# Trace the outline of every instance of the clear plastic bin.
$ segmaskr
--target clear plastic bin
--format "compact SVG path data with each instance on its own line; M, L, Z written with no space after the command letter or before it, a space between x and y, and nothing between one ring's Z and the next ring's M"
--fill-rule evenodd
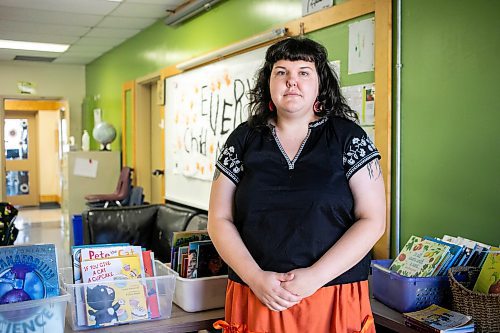
M61 289L60 296L57 296L43 299L6 304L0 305L0 332L29 332L50 333L63 332L64 330L66 309L67 303L70 299L70 295Z
M61 269L61 280L65 289L70 296L70 304L68 308L68 314L67 318L71 325L72 329L76 331L90 329L106 327L118 325L133 324L139 322L154 320L165 319L171 317L173 296L175 287L176 277L169 268L159 261L155 261L156 277L131 280L124 280L128 285L136 283L146 287L149 291L152 287L156 288L156 294L158 298L158 309L159 315L155 318L151 318L147 315L142 319L136 319L129 321L103 325L88 325L87 316L88 309L83 297L78 295L84 295L84 288L99 285L106 285L113 286L121 281L102 281L94 283L87 283L73 284L73 273L71 268L65 268Z
M228 276L226 275L197 278L190 279L179 277L178 273L169 268L172 274L176 274L176 285L173 302L187 312L196 312L211 309L220 308L224 307Z
M387 271L393 260L373 260L371 264L372 270L371 288L373 296L378 300L388 306L400 312L410 312L422 309L432 304L445 305L446 299L449 294L450 286L447 276L427 277L408 277L402 276L394 272ZM375 264L381 265L382 269L373 265Z

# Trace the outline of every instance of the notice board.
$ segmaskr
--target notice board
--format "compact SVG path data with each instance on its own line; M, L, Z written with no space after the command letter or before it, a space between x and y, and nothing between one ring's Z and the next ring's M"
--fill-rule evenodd
M267 46L170 77L165 80L165 199L202 209L208 210L208 205L212 178L215 170L215 163L221 149L231 131L248 118L248 92L254 84L256 72L263 64Z

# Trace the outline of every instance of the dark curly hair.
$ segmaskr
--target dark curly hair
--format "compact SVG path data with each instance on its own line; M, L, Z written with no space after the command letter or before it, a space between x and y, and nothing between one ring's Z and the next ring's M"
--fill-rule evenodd
M330 117L337 116L357 121L358 117L356 113L347 104L340 91L339 81L329 63L327 50L324 46L310 39L302 37L292 37L280 41L270 46L266 53L264 65L258 70L256 83L254 88L249 91L249 115L248 122L251 127L257 128L267 127L269 119L276 119L276 112L269 112L268 105L271 100L270 89L270 78L273 66L278 60L303 61L314 62L319 79L319 93L318 100L320 104L319 110L314 112L320 117Z

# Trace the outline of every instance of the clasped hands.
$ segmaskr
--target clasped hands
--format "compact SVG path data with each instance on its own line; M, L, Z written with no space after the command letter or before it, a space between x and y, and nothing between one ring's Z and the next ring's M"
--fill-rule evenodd
M322 286L308 268L296 269L287 273L279 273L267 271L262 271L258 276L254 276L251 280L248 285L260 301L272 311L283 311L297 304L303 299L311 295Z

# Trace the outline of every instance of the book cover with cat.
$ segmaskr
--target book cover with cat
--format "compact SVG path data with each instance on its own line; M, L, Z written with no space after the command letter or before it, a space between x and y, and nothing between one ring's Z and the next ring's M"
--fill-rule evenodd
M140 320L145 320L149 318L148 314L146 289L142 279L142 272L141 261L137 255L90 260L81 262L82 278L82 282L87 284L85 287L85 301L87 312L87 321L89 326L107 326Z

